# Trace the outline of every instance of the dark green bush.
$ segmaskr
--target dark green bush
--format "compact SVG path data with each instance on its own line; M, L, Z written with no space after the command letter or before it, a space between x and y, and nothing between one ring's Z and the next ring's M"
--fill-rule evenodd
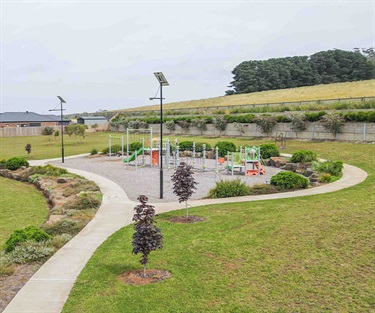
M315 161L317 160L317 155L315 152L308 150L297 150L292 156L290 160L290 162L295 163L305 163Z
M22 229L18 229L14 231L6 242L5 245L5 250L8 252L13 251L18 244L22 242L29 241L35 241L39 242L47 240L52 238L46 232L34 226L29 226L27 227Z
M208 198L223 198L230 197L245 196L249 195L250 191L250 187L243 182L238 178L239 179L231 180L221 180L218 182L216 182L216 186L209 191Z
M306 120L310 122L316 122L320 120L322 116L326 115L326 112L325 111L321 111L319 112L305 113Z
M118 144L116 144L111 146L111 153L115 153L123 151L122 150L122 146ZM108 154L109 152L109 147L108 147L102 150L103 155L104 154ZM126 146L124 149L126 150Z
M255 116L254 114L247 114L243 115L225 115L224 118L228 123L235 123L233 122L240 123L253 123Z
M53 166L48 164L49 165L43 166L34 166L32 169L32 175L37 174L48 176L51 176L58 177L62 175L67 174L68 172L66 169Z
M99 153L98 152L97 149L93 148L90 153L91 155L95 155Z
M179 143L179 150L182 151L192 151L193 147L193 141L183 141Z
M142 143L140 142L134 142L130 144L129 147L129 151L132 152L139 150L141 147L142 149Z
M328 173L333 176L341 176L343 167L343 162L341 161L329 161L331 160L325 162L319 163L321 162L313 162L313 169L319 172L320 173Z
M8 159L5 164L6 164L6 168L10 170L16 170L20 168L21 166L25 166L28 167L29 165L28 161L24 158L20 157L14 157L9 159Z
M236 150L236 145L233 143L229 141L222 141L216 143L215 148L218 147L218 153L220 157L225 157L227 154L227 152L235 152Z
M265 159L272 157L275 157L280 156L280 153L276 145L274 144L261 144L260 147L260 153L262 158Z
M279 187L283 189L292 189L307 188L309 184L309 183L308 179L302 176L292 172L279 172L279 173L273 176L272 177L270 183L275 186Z
M203 146L205 143L206 147L206 150L212 150L212 146L210 144L203 142L196 142L195 147L196 152L200 152L203 151Z

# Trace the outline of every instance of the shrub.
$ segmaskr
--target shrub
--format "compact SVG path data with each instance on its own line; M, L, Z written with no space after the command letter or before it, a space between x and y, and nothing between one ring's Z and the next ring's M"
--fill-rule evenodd
M222 198L231 197L246 196L250 194L250 187L243 182L238 178L239 179L231 180L221 180L218 182L216 182L216 186L209 191L208 198Z
M270 183L275 186L279 187L283 189L292 189L307 188L309 184L309 183L308 179L302 176L292 172L279 172L279 173L273 176L272 177Z
M3 159L1 160L0 161L0 169L5 169L6 167L6 161L7 160Z
M49 126L45 126L47 127L44 127L41 133L43 135L52 135L54 131L54 128Z
M317 155L315 152L308 150L297 150L292 156L290 160L290 162L295 163L305 163L315 161L317 160Z
M60 177L59 176L67 174L68 172L66 169L53 166L54 165L47 165L45 166L34 166L32 169L32 173L33 175L36 174L48 176Z
M261 130L263 133L267 134L271 132L276 124L277 124L277 121L275 117L271 116L259 116L255 118L254 121Z
M212 148L212 147L209 143L201 142L196 142L195 146L195 150L198 152L204 151L203 150L203 145L206 145L206 151L209 150L213 149Z
M5 164L7 169L12 170L16 170L20 168L21 166L25 166L28 167L29 165L28 161L24 158L20 157L15 157L8 159Z
M193 148L193 141L183 141L179 143L179 150L182 151L191 151Z
M321 121L324 127L325 128L331 132L331 133L336 134L340 133L341 129L341 128L344 124L344 120L341 115L335 114L326 114L326 115L322 117Z
M8 253L14 250L16 246L22 242L29 241L38 241L38 242L47 240L52 238L46 232L34 226L29 226L27 227L22 229L18 229L14 231L6 242L5 245L5 249Z
M99 153L98 152L97 149L93 148L90 153L91 155L95 155Z
M197 128L201 133L202 135L203 133L203 131L207 130L207 119L203 118L196 118L191 121L192 126Z
M327 173L322 173L318 178L319 182L324 183L328 183L332 181L333 179L331 174Z
M54 248L50 247L49 243L43 242L27 241L22 243L18 246L16 246L14 250L9 253L9 259L13 262L19 264L29 263L44 260L51 256L55 252Z
M227 127L227 123L226 119L222 118L224 117L217 116L219 117L215 117L213 120L214 127L218 130L219 130L220 133L226 129Z
M81 229L81 225L80 225L75 221L71 219L64 218L52 224L46 224L42 226L42 229L48 234L52 236L60 235L65 234L69 234L73 236L77 234Z
M64 246L67 242L71 240L72 236L69 234L65 234L67 233L59 235L53 237L52 244L56 249L59 249Z
M280 189L276 186L269 184L256 184L249 188L249 195L254 195L271 194L276 193L280 191Z
M114 144L116 145L112 145L111 148L111 153L115 153L123 151L122 150L122 146L118 144ZM109 152L109 147L108 147L102 150L103 155L104 154L108 154Z
M329 161L331 160L325 162L319 163L321 162L313 162L312 166L313 170L317 171L320 173L328 173L333 176L341 176L343 167L343 162L341 161Z
M57 129L54 133L55 138L56 138L60 135L60 131L58 130Z
M82 210L94 208L95 209L99 207L101 203L101 198L100 200L101 195L98 194L93 192L80 192L79 195L79 201L74 205L74 209L78 210Z
M171 132L175 131L176 125L174 121L172 120L168 121L167 120L164 124L167 129Z
M215 149L216 147L218 148L218 152L220 157L225 157L227 154L227 152L235 152L236 150L236 145L233 143L229 141L220 141L215 145Z
M290 116L291 126L291 128L295 131L302 131L306 129L305 116L306 115L300 114L294 114Z
M320 120L322 116L323 116L327 113L325 111L321 111L319 112L305 113L305 117L307 121L311 122L315 122Z
M274 144L261 144L260 147L260 153L262 158L267 159L267 158L280 156L280 153L276 145Z
M130 144L129 147L129 151L132 152L139 150L141 147L142 149L142 143L140 142L134 142Z

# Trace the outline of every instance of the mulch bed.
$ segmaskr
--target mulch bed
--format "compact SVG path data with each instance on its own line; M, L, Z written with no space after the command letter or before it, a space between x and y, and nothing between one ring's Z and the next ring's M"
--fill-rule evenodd
M198 216L188 216L190 217L182 216L176 216L178 217L174 217L168 220L170 221L170 222L179 224L192 223L202 222L207 220L206 218Z
M165 280L171 277L172 275L173 274L166 270L156 269L146 269L146 274L147 275L143 276L144 272L142 268L141 270L132 270L125 272L118 276L121 282L125 284L128 284L136 286L140 286L159 282L160 281Z

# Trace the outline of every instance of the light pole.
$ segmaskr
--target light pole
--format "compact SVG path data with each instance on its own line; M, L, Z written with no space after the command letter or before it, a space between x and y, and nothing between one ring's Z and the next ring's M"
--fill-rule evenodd
M160 170L160 199L163 199L163 163L162 159L163 147L163 108L162 106L163 102L162 87L165 86L169 86L169 84L164 75L162 72L154 72L154 74L160 84L160 98L150 98L150 100L156 99L160 99L160 143L159 148L160 162L159 166Z
M62 155L62 163L64 163L64 149L63 128L63 103L67 103L66 102L61 96L57 96L57 97L60 101L60 108L59 110L53 109L48 111L60 111L60 119L61 133L61 137Z

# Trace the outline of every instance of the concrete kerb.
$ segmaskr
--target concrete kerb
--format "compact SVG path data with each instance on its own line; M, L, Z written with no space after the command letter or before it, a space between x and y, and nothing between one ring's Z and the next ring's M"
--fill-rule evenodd
M100 188L103 194L102 204L95 216L85 228L45 263L21 289L4 311L5 313L24 312L43 312L56 313L61 312L76 279L94 252L111 234L132 222L133 210L136 203L130 200L120 186L108 179L93 173L66 168L71 172L85 177L95 182ZM189 200L190 207L195 207L205 205L289 198L321 194L336 191L353 186L362 182L366 179L368 173L358 168L344 163L343 175L341 179L333 183L326 185L309 189L292 192L264 195L219 199ZM176 202L154 204L158 213L166 212L184 208L183 204ZM42 160L40 161L30 161L31 165L42 165L52 160ZM72 157L80 157L85 155Z

